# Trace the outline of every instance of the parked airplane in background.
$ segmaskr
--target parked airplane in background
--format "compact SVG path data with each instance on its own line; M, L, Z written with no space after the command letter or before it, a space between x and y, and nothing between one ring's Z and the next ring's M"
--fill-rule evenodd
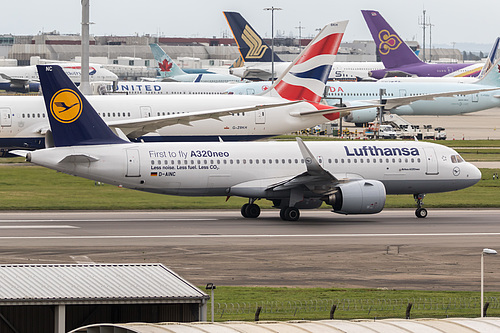
M20 92L38 92L39 88L39 81L38 74L34 65L30 66L8 67L0 67L0 90ZM115 74L99 65L95 64L90 65L89 78L90 82L102 81L105 82L115 82L119 79ZM74 83L80 84L81 72L81 65L76 63L59 64Z
M183 71L165 52L158 44L150 44L153 55L158 64L159 68L160 76L163 81L190 82L242 82L241 78L233 75L227 74L204 73L194 74L189 74Z
M280 218L289 221L297 221L300 215L299 209L316 209L324 202L332 207L333 212L344 214L371 214L380 212L384 207L387 194L413 194L417 201L416 217L422 218L427 216L427 210L421 206L425 193L452 191L472 186L480 180L481 173L475 166L466 162L451 148L434 144L410 141L402 142L311 142L306 144L297 138L297 142L195 143L130 143L116 136L60 68L56 66L38 66L42 83L45 103L54 141L54 148L32 151L13 151L16 155L24 156L29 162L69 174L124 187L154 193L190 196L238 196L248 198L250 202L242 206L241 213L245 218L257 218L260 214L260 208L255 202L260 199L271 200L275 208L280 208ZM62 108L61 104L71 106Z
M327 25L292 64L289 71L263 96L198 95L140 96L88 96L90 100L108 124L129 139L141 141L227 141L254 140L291 132L336 119L343 113L360 108L372 107L371 105L352 108L337 108L318 103L323 93L327 75L333 62L347 22L347 21ZM50 131L43 107L43 101L37 96L5 96L0 99L0 148L6 151L17 147L35 149L51 145Z
M370 71L370 76L376 79L379 79L390 76L449 77L457 76L461 77L468 76L477 76L480 72L484 64L459 64L455 63L451 64L433 64L423 62L408 46L385 20L378 11L370 10L362 10L362 13L374 40L385 69L374 70Z
M175 95L200 95L227 94L226 90L238 85L244 85L247 83L236 83L212 82L208 83L200 82L196 83L192 82L140 82L120 81L116 86L115 92L111 86L106 88L106 93L116 92L117 93L122 93L130 95L139 94L160 95L158 94Z
M385 112L400 115L454 115L479 111L496 107L500 107L500 78L499 59L484 77L471 83L467 83L456 81L452 82L435 80L431 81L409 80L405 78L394 78L390 80L381 80L374 82L329 82L325 90L326 103L332 105L344 104L351 107L383 102ZM377 118L377 108L368 108L360 110L354 110L344 117L346 121L361 124L373 121ZM247 94L267 90L271 82L255 82L244 85L237 85L228 89L228 94ZM384 92L380 99L380 91Z
M272 50L244 18L238 12L223 12L237 44L242 58L244 62L243 66L230 69L231 73L245 79L258 80L271 80L272 66ZM353 81L369 78L368 72L372 70L385 68L381 62L336 62L333 66L328 78L330 80L349 80ZM274 54L274 67L275 77L279 77L288 66L289 62L282 61L277 54Z

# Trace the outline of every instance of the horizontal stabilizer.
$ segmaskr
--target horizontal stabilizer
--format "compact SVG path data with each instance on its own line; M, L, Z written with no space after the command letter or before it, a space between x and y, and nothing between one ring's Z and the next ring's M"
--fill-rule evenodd
M353 106L339 107L333 107L326 109L307 111L297 112L293 112L289 114L292 116L309 116L327 114L335 112L339 112L341 117L345 116L349 114L353 111L377 107L382 106L381 104L368 104L366 105Z

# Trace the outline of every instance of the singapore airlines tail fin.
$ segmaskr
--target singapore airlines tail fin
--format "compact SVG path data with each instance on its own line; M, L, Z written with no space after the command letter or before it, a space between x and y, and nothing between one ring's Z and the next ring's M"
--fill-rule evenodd
M348 21L342 21L326 25L279 78L269 91L271 95L276 93L283 98L289 100L303 100L318 103L323 96L325 87L345 30L347 25Z
M158 64L160 71L160 76L163 78L169 78L175 76L182 75L186 74L166 53L158 44L149 44L154 57Z
M367 24L371 34L375 42L382 61L386 68L393 68L405 65L423 63L386 21L378 11L370 10L362 10L363 16Z
M125 141L116 136L101 118L83 95L62 69L59 65L37 65L38 72L54 142L55 147L64 146L108 144L127 143Z
M243 17L240 13L234 12L222 12L225 16L229 26L238 45L239 50L242 57L245 62L272 62L272 50L259 35ZM274 58L274 62L283 62L275 53Z

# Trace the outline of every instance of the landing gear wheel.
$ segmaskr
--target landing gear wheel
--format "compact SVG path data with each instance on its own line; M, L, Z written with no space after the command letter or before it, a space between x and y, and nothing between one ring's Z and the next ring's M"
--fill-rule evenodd
M300 215L300 213L298 209L294 207L289 207L285 208L282 208L280 212L280 216L283 220L290 221L296 221L299 219Z
M417 208L415 212L415 215L419 218L426 218L428 213L426 209L424 208Z
M246 210L249 205L248 203L246 204L244 204L241 208L241 215L246 218L248 218L246 211Z
M256 204L246 204L248 205L245 209L245 213L247 218L257 218L260 214L260 207Z

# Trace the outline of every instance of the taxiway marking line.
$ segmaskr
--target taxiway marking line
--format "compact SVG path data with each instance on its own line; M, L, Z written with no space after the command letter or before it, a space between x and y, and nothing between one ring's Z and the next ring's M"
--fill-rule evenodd
M41 222L45 223L49 222L53 223L58 222L70 223L85 222L158 222L166 221L164 222L181 221L217 221L220 219L212 218L178 218L180 219L172 218L164 219L160 218L156 219L141 218L133 219L128 219L123 219L32 219L28 220L24 219L12 219L0 220L0 223L37 223Z
M6 225L4 226L0 225L0 229L74 229L79 228L81 227L66 225Z
M301 234L303 235L295 234L257 235L259 234L251 235L252 234L244 235L221 235L217 234L209 235L133 235L128 235L80 236L11 236L0 236L0 239L6 240L7 239L142 239L140 238L151 239L155 238L159 239L194 238L303 238L311 237L314 238L340 238L345 237L349 238L362 237L403 237L408 236L419 237L468 236L500 236L500 233L496 232L490 233L437 233L415 234Z

